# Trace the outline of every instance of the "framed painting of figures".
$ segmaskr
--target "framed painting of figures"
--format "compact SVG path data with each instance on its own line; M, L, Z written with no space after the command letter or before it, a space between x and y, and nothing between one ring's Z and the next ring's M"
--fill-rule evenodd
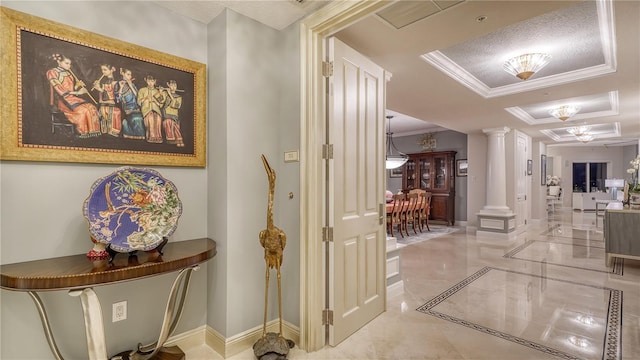
M0 50L2 74L0 78L5 97L0 105L2 124L0 159L8 160L67 162L204 167L206 163L206 65L193 61L85 31L5 8L0 6L0 22L3 45Z

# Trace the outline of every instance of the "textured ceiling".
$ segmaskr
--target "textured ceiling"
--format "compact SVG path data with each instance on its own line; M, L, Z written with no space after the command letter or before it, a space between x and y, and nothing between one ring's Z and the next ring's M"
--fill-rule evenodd
M636 1L466 1L397 29L379 16L368 17L335 35L344 42L393 73L387 92L388 109L464 133L480 133L482 129L503 126L522 131L536 139L551 145L559 143L559 137L548 135L577 123L618 125L600 128L597 135L604 143L637 141L640 133L640 2ZM529 52L546 52L552 55L552 62L528 80L522 81L503 71L503 62L510 57ZM581 102L581 112L564 122L551 117L548 112L551 108L569 102ZM575 139L564 137L561 142L572 141L579 144Z
M344 42L391 72L393 76L388 85L387 102L389 110L397 114L393 121L396 135L433 131L433 125L437 125L465 133L479 132L484 128L504 126L520 130L537 139L554 145L558 138L549 135L573 123L584 122L596 124L616 123L619 130L615 141L619 143L640 137L640 1L537 1L533 0L489 1L426 0L417 2L403 1L393 3L379 14L370 16L335 34ZM284 29L329 2L308 0L301 4L294 0L206 1L155 1L159 5L207 24L226 7L276 29ZM509 56L532 51L547 51L554 57L548 66L525 82L513 78L502 70L502 64ZM549 107L578 99L583 102L581 112L564 123L548 116ZM428 7L425 11L406 10L408 4ZM437 55L433 64L424 60L433 54ZM394 10L396 19L390 19Z
M558 123L558 120L550 115L549 111L564 105L574 105L580 107L579 113L566 120L564 124L569 124L577 121L581 121L586 119L617 115L619 114L618 91L611 91L611 92L557 100L518 107L512 107L504 109L529 125L550 124Z
M526 53L546 53L551 55L552 61L528 81L552 75L559 74L604 64L605 61L599 26L596 2L588 1L542 15L495 31L486 35L440 50L442 54L475 77L490 88L522 83L522 81L502 70L502 64L509 58Z

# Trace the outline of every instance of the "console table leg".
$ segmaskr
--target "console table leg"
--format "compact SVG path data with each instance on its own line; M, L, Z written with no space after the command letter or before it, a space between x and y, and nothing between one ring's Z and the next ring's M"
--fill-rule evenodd
M91 287L79 290L73 290L69 291L69 296L79 296L81 301L85 326L89 360L107 360L107 354L101 306L98 297Z
M31 297L35 303L39 314L48 344L53 354L57 360L64 360L56 344L50 325L46 311L43 303L41 299L37 293L33 291L28 291L28 293Z
M128 359L133 360L144 360L149 359L159 352L167 339L173 332L176 328L182 314L192 272L199 269L198 265L181 270L174 282L172 286L166 307L160 334L157 342L145 346L139 345L137 350L132 352L128 355ZM181 291L181 295L176 311L176 301L181 282L182 282ZM184 282L182 280L184 276Z

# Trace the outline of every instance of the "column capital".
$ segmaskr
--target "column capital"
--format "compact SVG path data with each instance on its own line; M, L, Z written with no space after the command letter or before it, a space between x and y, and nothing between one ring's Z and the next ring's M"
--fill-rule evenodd
M490 135L503 135L507 133L511 130L509 127L496 127L498 128L494 128L482 129L483 133Z

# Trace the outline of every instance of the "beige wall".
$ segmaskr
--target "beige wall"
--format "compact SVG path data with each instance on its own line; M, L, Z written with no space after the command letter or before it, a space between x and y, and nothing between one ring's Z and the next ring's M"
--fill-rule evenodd
M486 161L488 140L486 134L481 133L468 134L467 154L469 166L467 180L467 216L468 226L478 226L477 213L483 208L486 203L486 173L487 163Z
M226 11L211 24L210 76L217 78L210 85L214 93L226 97L224 102L211 97L209 137L214 144L212 157L216 162L210 164L209 173L214 180L209 187L211 198L208 234L222 243L225 265L210 272L211 279L209 293L216 300L208 302L208 324L226 337L235 335L262 324L263 312L265 261L258 237L259 232L266 227L268 180L260 157L263 153L277 173L274 221L287 235L282 274L284 320L297 325L299 321L299 163L283 163L284 150L295 150L299 148L299 64L299 43L297 27L293 26L280 32L231 11ZM271 272L269 320L277 318L277 285L275 271ZM219 38L224 36L224 57L217 51ZM222 288L225 298L221 299L218 293ZM288 192L293 192L294 199L288 199ZM214 67L226 68L223 73Z
M557 163L554 159L554 175L561 176L562 188L564 193L563 200L563 206L568 207L572 205L572 185L573 171L572 164L575 162L604 162L608 163L607 169L608 177L623 178L627 178L626 170L629 164L624 162L623 155L625 147L619 146L604 147L600 146L549 146L547 149L547 156L562 159ZM559 173L556 173L556 169L559 169Z
M183 203L183 214L171 242L209 236L218 243L218 255L193 276L185 312L176 333L183 332L208 324L227 338L262 324L264 289L264 260L257 234L266 226L267 178L259 156L264 153L278 173L275 222L287 233L289 239L283 267L284 319L296 325L299 321L299 163L283 163L283 151L299 149L299 108L298 33L295 27L279 32L232 12L226 12L208 25L181 17L150 2L2 2L2 6L208 64L208 168L185 168L155 167L160 173L174 182ZM116 166L91 164L16 162L0 162L0 260L2 264L82 253L92 248L80 207L95 180L112 172ZM153 342L157 337L166 298L175 273L154 278L95 288L102 302L109 355L120 352L140 342ZM0 359L45 359L52 358L35 308L27 294L2 290L0 309ZM62 354L69 359L87 358L84 328L79 301L58 290L43 295ZM111 323L111 303L128 300L128 321ZM270 319L277 317L275 290L271 296ZM293 201L287 198L289 191L294 193Z
M0 240L1 254L0 260L2 264L88 252L91 245L81 208L92 184L95 180L112 172L118 166L89 164L18 162L0 162L1 224ZM112 3L106 2L11 2L3 1L1 5L55 21L201 62L206 62L206 29L204 25L188 19L177 17L171 12L145 2ZM166 298L175 274L170 274L151 279L95 288L102 301L108 350L110 354L125 350L139 341L147 343L155 341L159 333L148 329L159 329ZM0 359L47 359L52 358L34 305L27 294L2 290L0 309L2 329ZM183 213L172 241L184 240L206 236L206 188L207 170L199 168L157 168L160 173L175 183L183 204ZM60 349L66 358L77 359L87 358L84 328L79 300L68 296L64 291L43 294ZM195 273L184 316L177 331L182 332L205 324L206 284L206 264L204 270ZM128 301L128 320L111 324L111 303L122 300ZM113 26L130 21L134 26ZM153 35L139 29L154 29Z

